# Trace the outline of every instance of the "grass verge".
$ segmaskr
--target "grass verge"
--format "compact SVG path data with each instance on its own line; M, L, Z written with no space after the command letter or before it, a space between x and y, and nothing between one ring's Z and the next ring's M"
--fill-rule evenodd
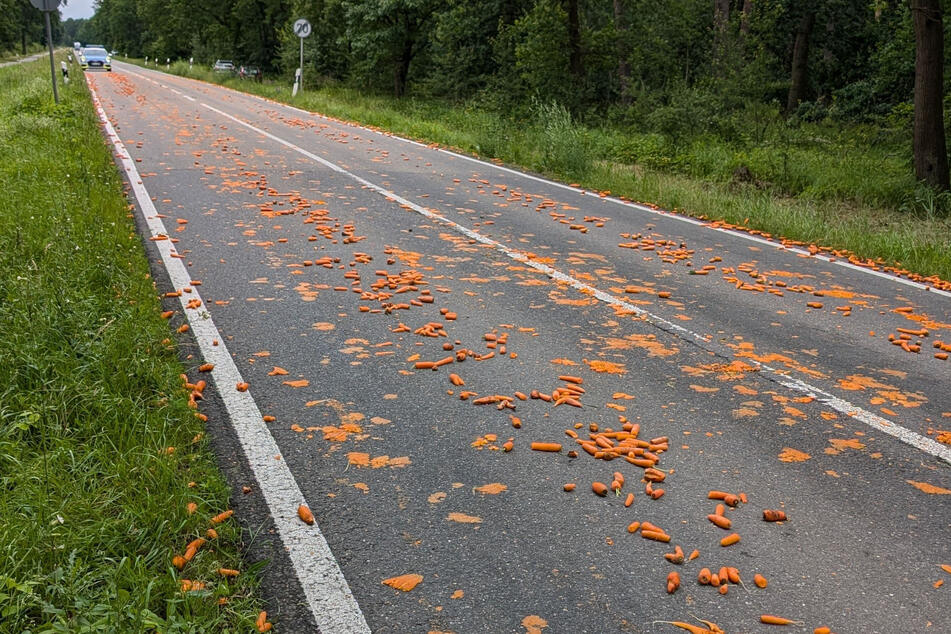
M475 107L421 99L373 96L332 84L291 97L290 86L267 82L259 83L216 75L205 69L179 62L171 66L170 72L225 85L344 120L384 129L401 135L535 171L552 178L707 219L721 221L803 243L818 245L830 252L849 253L934 282L951 281L951 216L944 211L951 205L951 194L940 195L916 185L903 152L896 150L893 140L877 143L875 130L852 130L828 141L831 132L810 124L796 129L764 130L774 124L749 122L750 133L762 136L753 150L737 148L714 138L696 137L685 145L658 134L624 133L617 129L584 127L556 104L535 103L526 117L510 118ZM735 168L749 164L755 177L744 183L732 178Z
M179 573L171 562L193 539L206 536L210 518L228 507L229 490L202 435L203 424L190 409L180 376L183 370L161 312L142 244L131 219L121 180L102 137L85 83L79 78L60 90L61 104L53 104L47 65L43 61L0 68L0 293L0 632L140 632L251 631L257 614L253 569L229 580L216 573L218 568L240 569L239 528L232 519L217 526L217 533ZM182 578L205 582L204 589L183 592Z

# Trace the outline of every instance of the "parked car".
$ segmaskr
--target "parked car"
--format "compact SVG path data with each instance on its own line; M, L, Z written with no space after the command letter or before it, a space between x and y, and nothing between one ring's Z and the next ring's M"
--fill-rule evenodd
M256 66L241 66L238 72L238 76L242 79L250 78L256 81L262 81L262 74L260 69Z
M219 59L214 63L213 70L216 73L236 73L236 68L233 62L230 60Z
M89 46L85 46L80 55L80 63L83 70L99 69L107 71L111 71L111 58L108 52L103 47Z

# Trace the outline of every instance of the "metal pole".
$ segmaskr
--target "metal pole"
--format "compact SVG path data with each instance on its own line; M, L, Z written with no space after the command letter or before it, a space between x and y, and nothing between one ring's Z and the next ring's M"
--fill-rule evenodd
M48 11L44 11L46 34L48 43L51 74L54 97L55 103L58 104L59 102L55 68L53 46L51 33L50 12Z
M303 74L303 56L304 38L300 38L300 64L301 74L299 82L299 90L302 90Z

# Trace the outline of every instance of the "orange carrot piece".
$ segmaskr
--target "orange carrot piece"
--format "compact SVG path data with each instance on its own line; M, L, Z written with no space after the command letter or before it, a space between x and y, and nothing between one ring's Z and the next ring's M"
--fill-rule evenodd
M629 492L625 501L624 505L626 508L631 506L635 498L634 494Z
M642 538L666 543L670 543L669 542L671 538L668 534L660 532L652 531L646 531L642 530L641 533Z
M301 520L305 523L309 525L313 525L315 521L313 514L307 505L301 504L298 509L298 515Z
M579 377L570 375L559 375L558 379L566 382L574 384L579 385L583 383L583 379Z
M786 514L781 510L764 509L763 514L763 520L769 522L785 521L787 519Z
M689 554L688 561L691 561L699 557L699 550L695 549Z
M728 530L731 528L732 524L731 520L721 515L711 514L707 515L708 520L713 523L717 526L723 529Z
M603 497L607 495L608 491L607 486L600 482L592 482L592 488L593 492L598 495Z
M797 625L801 624L801 622L786 618L772 615L761 615L760 620L763 624L784 625Z
M735 544L740 541L740 537L738 533L733 533L725 537L719 542L722 547L727 547Z
M712 575L711 571L707 568L702 568L698 574L698 582L702 585L709 585L712 579Z
M574 483L566 483L563 487L564 491L566 492L570 492L576 489L576 484Z
M681 582L679 574L675 571L673 571L668 574L667 579L667 590L668 594L673 594L679 587Z
M563 446L559 443L547 442L532 442L530 448L535 451L548 452L560 452Z
M215 366L211 363L206 363L199 366L198 369L199 372L209 372L213 370Z
M223 568L219 568L218 571L219 574L226 577L235 577L240 574L238 570Z
M627 528L627 531L632 534L637 532L641 526L640 522L634 521L636 522L632 522Z
M212 524L219 524L227 520L233 515L234 511L232 510L227 510L215 516L210 520Z
M464 386L465 384L462 378L458 374L452 373L449 376L449 380L452 385L457 386Z
M754 583L757 587L762 589L768 587L768 582L766 578L758 573L754 575Z

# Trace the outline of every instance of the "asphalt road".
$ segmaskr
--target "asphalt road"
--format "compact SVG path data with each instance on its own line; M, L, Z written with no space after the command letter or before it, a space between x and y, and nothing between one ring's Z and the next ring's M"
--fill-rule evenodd
M654 621L712 621L729 633L770 631L759 615L772 614L800 621L799 632L825 625L839 632L951 632L951 575L939 566L951 564L951 363L934 344L951 344L951 295L764 240L618 201L213 86L117 63L117 73L92 75L91 83L118 133L227 347L337 561L371 630L377 632L663 632L677 629ZM248 561L267 559L262 588L278 631L312 631L318 627L273 519L218 397L204 407L219 457L234 485L236 516L248 530ZM646 494L645 468L629 461L636 438L656 457L658 499ZM742 581L725 592L696 581L701 568L736 567ZM724 509L731 530L713 525L711 489L744 496L748 502ZM670 536L669 544L628 532L631 522L650 522ZM422 575L422 582L406 593L381 582L404 573ZM594 495L593 481L610 487L616 470L625 478L618 494ZM160 270L155 241L147 240L161 293L173 290ZM582 395L557 392L554 402L531 397L576 386L565 375L581 379ZM678 547L699 557L676 565L663 557ZM561 452L532 451L531 442L561 442ZM783 509L788 521L764 522L763 509ZM666 579L673 570L682 578L680 589L668 595ZM741 542L721 547L720 540L735 531ZM755 573L769 579L765 590L753 584ZM416 365L450 359L434 370Z

